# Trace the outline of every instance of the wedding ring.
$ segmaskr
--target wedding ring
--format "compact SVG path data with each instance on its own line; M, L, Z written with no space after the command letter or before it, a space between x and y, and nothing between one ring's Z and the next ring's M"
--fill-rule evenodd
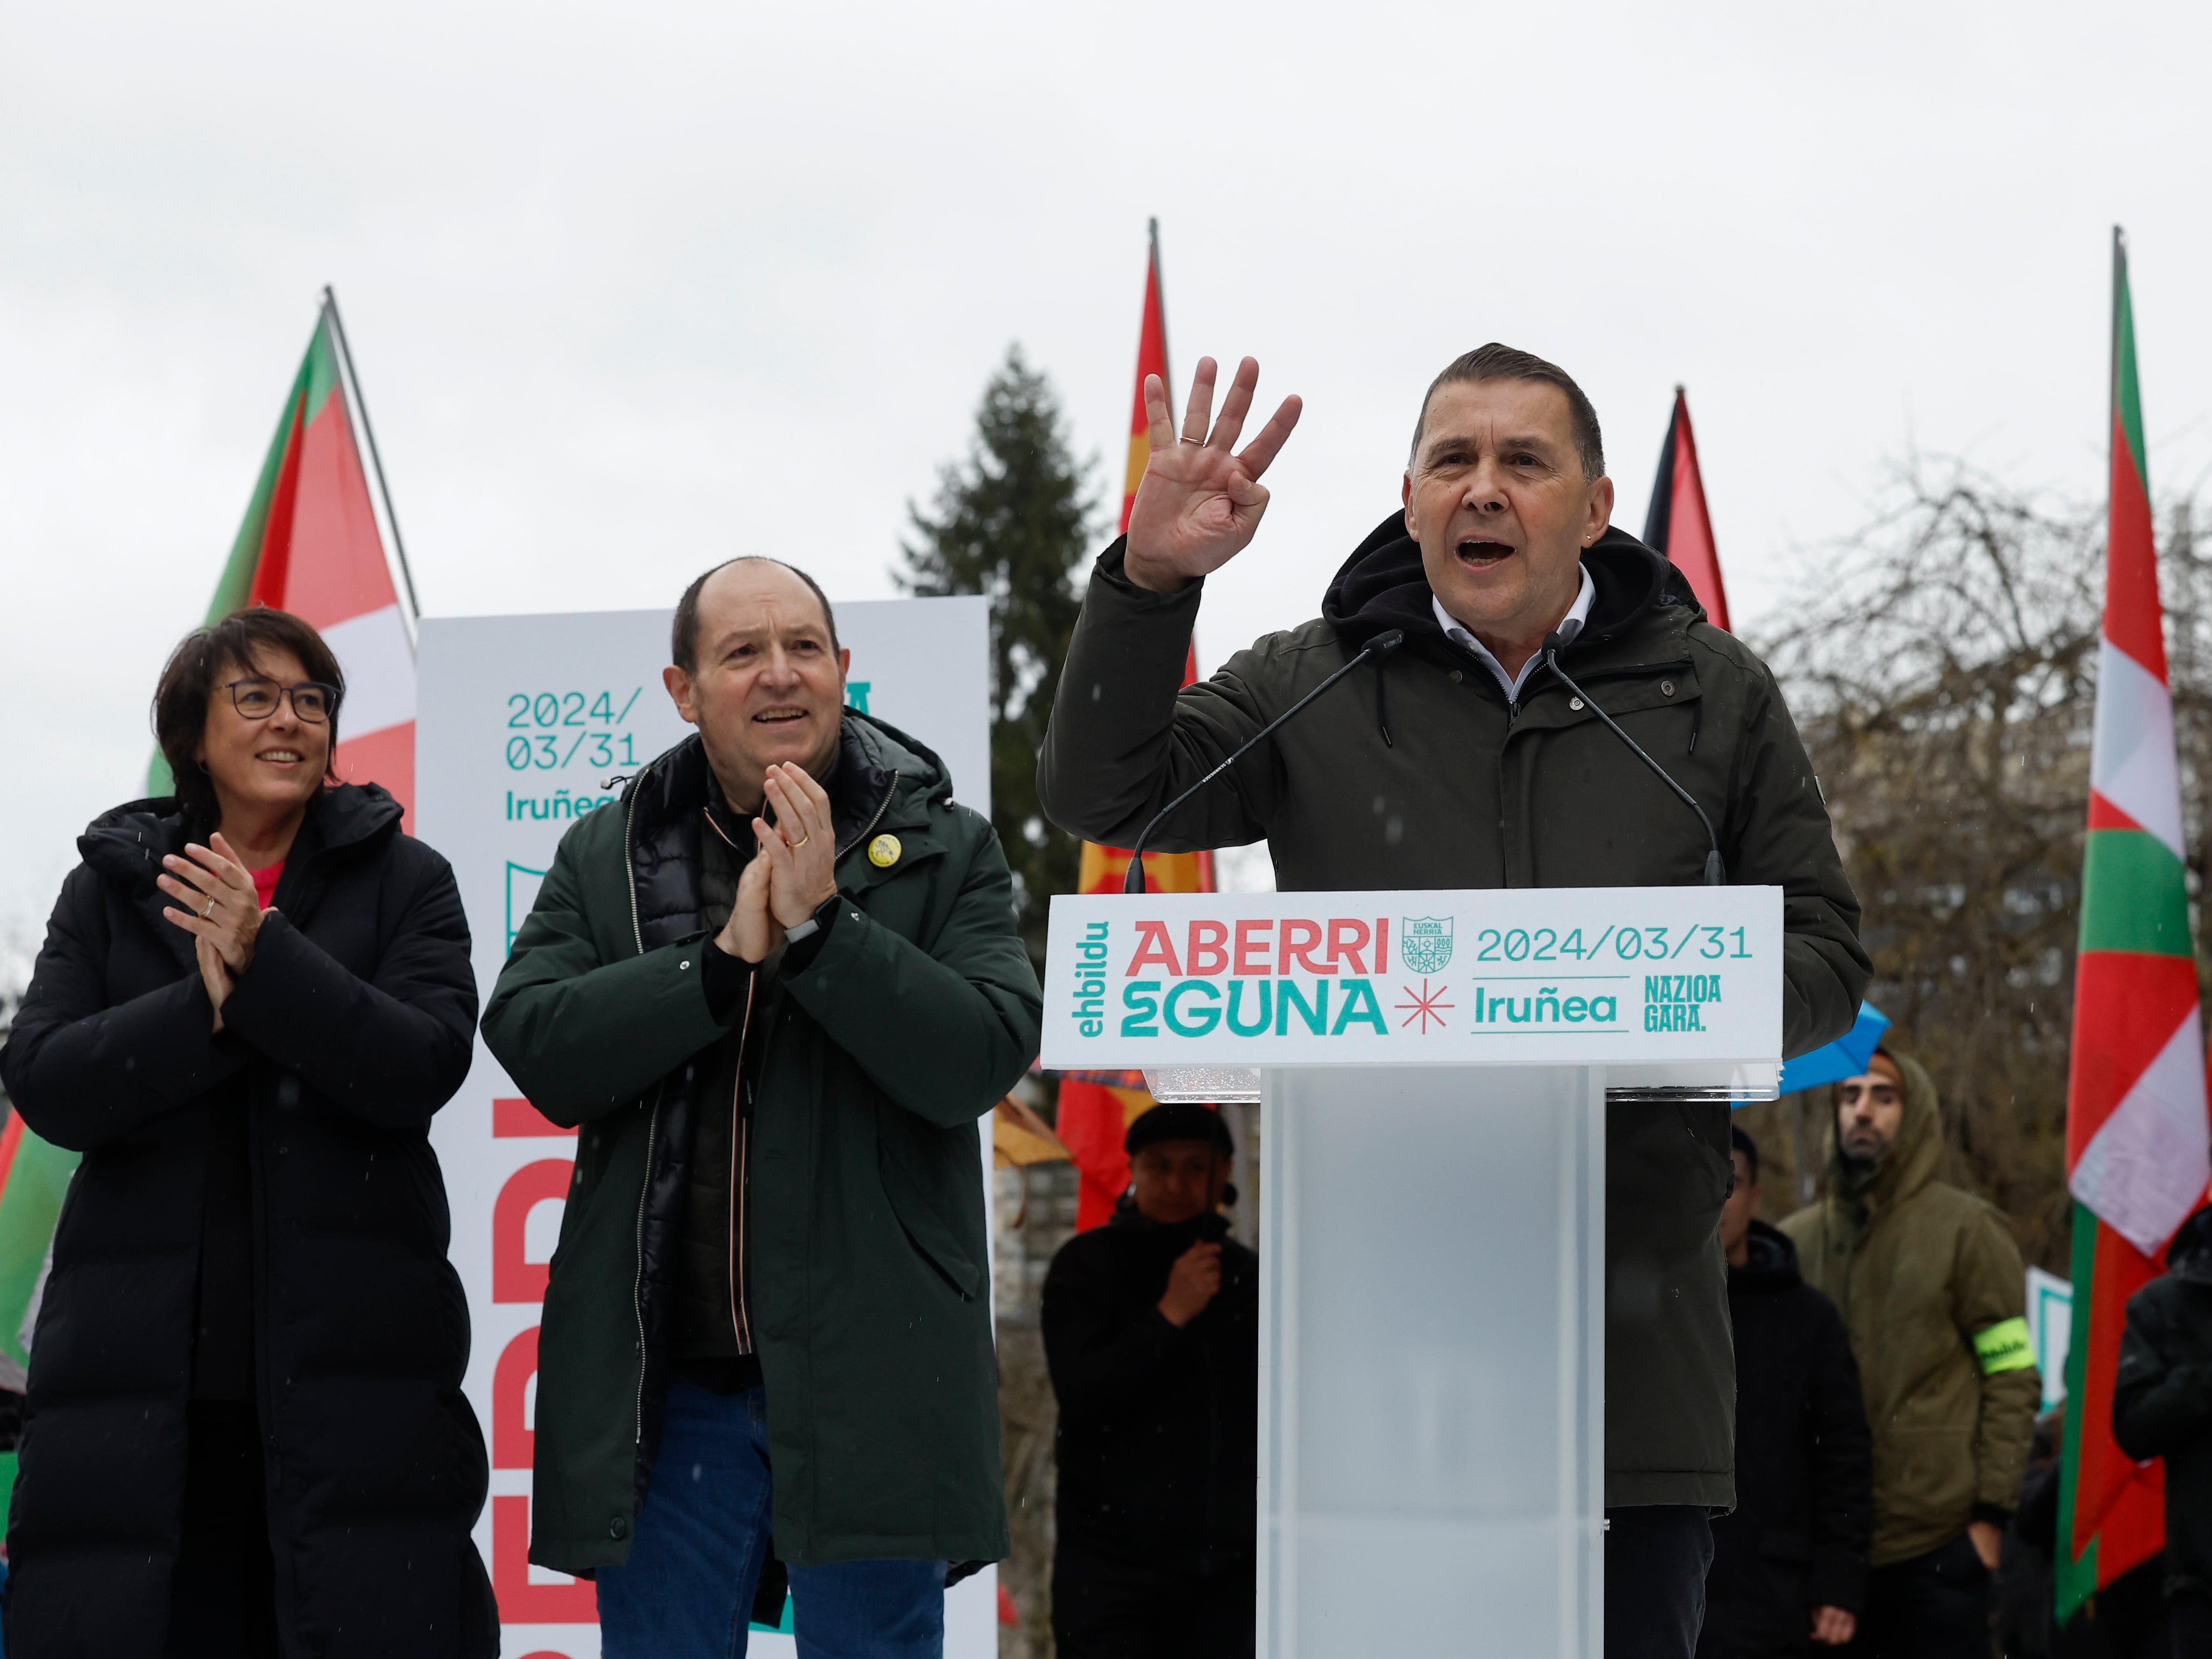
M216 902L214 898L210 896L206 908L203 914L204 919L211 919Z
M1206 441L1203 436L1196 437L1192 437L1186 435L1182 438L1180 441L1183 443L1203 446Z
M792 850L797 850L807 844L811 838L811 834L801 837L799 841L790 844Z

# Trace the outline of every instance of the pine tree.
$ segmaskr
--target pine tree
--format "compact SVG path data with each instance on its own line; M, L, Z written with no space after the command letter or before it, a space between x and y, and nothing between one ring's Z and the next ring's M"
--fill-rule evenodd
M993 817L1013 874L1017 907L1025 942L1042 967L1049 895L1075 890L1080 843L1047 822L1038 804L1036 765L1081 599L1075 574L1091 552L1097 502L1071 451L1058 398L1047 377L1030 368L1016 343L984 390L969 457L941 470L933 516L908 502L916 541L902 543L905 566L893 575L905 591L921 596L981 594L990 605Z

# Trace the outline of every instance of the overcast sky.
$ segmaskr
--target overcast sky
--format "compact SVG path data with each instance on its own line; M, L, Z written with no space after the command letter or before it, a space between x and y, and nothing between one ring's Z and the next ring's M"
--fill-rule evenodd
M2102 493L2109 227L2130 228L2154 487L2193 483L2212 460L2212 308L2205 304L2208 15L2202 7L1357 4L744 7L29 5L0 11L0 926L42 918L87 818L136 792L149 744L144 707L161 653L204 611L328 280L343 304L426 611L441 614L661 605L703 563L759 550L807 565L836 596L884 596L908 501L963 448L983 380L1015 340L1060 389L1078 446L1118 493L1149 214L1161 218L1170 347L1178 382L1200 352L1261 358L1263 395L1304 393L1307 417L1269 479L1275 501L1257 544L1208 587L1201 663L1315 613L1328 574L1394 502L1415 402L1443 360L1492 337L1540 351L1578 375L1602 416L1622 522L1639 528L1674 383L1687 383L1731 598L1748 632L1818 573L1805 554L1863 521L1887 462L1914 443L2065 495Z

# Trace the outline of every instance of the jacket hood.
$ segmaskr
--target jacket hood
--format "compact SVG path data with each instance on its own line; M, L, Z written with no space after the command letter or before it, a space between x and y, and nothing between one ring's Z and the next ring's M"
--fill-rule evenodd
M1856 1200L1875 1209L1891 1206L1916 1193L1936 1176L1942 1154L1940 1102L1931 1075L1915 1058L1886 1043L1879 1051L1889 1056L1899 1066L1904 1085L1903 1114L1896 1141L1869 1177L1864 1167L1843 1158L1838 1141L1833 1087L1829 1091L1828 1171L1832 1193L1846 1200Z
M144 798L117 806L94 818L77 842L80 856L96 873L129 891L151 893L162 857L180 852L186 839L180 805L174 796ZM397 831L404 810L382 786L373 784L342 784L323 789L309 804L308 823L302 826L301 849L326 852L362 844Z
M2200 1208L2185 1219L2169 1241L2163 1255L2170 1273L2194 1282L2212 1283L2212 1208Z
M1796 1244L1775 1226L1755 1218L1750 1223L1747 1243L1747 1261L1742 1267L1730 1267L1727 1273L1730 1288L1768 1291L1784 1291L1802 1282Z
M1402 510L1395 510L1362 541L1332 578L1323 599L1322 613L1349 651L1358 649L1375 635L1393 628L1403 629L1409 641L1426 636L1443 641L1419 546L1407 532ZM1686 606L1688 621L1705 617L1686 576L1668 561L1625 531L1612 526L1582 556L1593 578L1594 602L1585 629L1562 654L1610 637L1657 608Z

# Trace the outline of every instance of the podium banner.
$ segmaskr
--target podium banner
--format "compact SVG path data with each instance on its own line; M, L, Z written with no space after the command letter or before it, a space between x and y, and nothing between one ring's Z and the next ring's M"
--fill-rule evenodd
M1051 1069L1372 1064L1553 1065L1778 1064L1782 1034L1782 889L1748 887L1388 890L1309 893L1061 896L1052 900L1042 1059Z

